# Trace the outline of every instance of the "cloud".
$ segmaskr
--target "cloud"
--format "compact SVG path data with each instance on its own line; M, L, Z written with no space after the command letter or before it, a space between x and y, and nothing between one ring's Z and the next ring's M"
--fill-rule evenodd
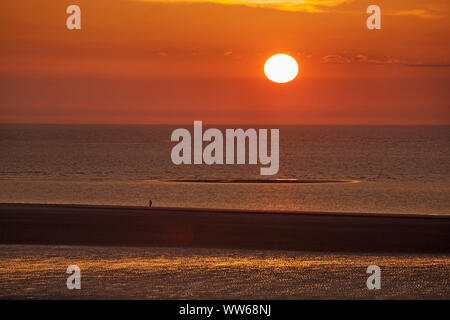
M307 12L316 13L333 11L343 13L355 13L358 11L339 11L338 6L356 2L356 0L129 0L137 2L162 3L212 3L226 5L238 5L259 8L265 8L285 11L298 12ZM401 16L414 17L424 19L440 19L444 17L443 15L439 14L439 10L432 10L419 8L384 11L382 7L382 13L392 16Z
M390 57L380 58L369 57L363 54L332 54L323 57L322 60L324 63L343 64L351 64L355 63L364 64L397 64L402 65L407 64L407 61L399 59L395 59Z
M417 67L434 68L446 68L450 67L450 64L440 63L415 63L411 64L407 64L407 66L412 67Z
M170 3L213 3L229 5L242 5L252 7L267 8L288 11L317 12L324 12L329 8L336 7L342 4L354 2L356 0L288 0L290 1L282 0L133 0L141 2Z
M432 63L412 62L406 60L389 57L369 57L363 54L351 54L345 53L343 54L332 54L322 57L322 62L330 64L361 64L384 65L398 65L410 67L433 68L446 68L450 67L450 63L436 62Z
M398 16L411 16L420 18L425 19L439 19L443 17L443 16L428 10L422 9L414 9L410 10L403 10L393 11L388 13L389 15Z

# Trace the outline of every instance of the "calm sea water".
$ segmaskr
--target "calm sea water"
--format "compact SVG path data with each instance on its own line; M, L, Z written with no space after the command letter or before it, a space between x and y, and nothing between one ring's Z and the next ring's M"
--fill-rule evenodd
M450 255L384 255L292 252L227 249L153 248L117 247L7 245L0 245L0 299L449 299L448 276L450 269ZM367 266L377 264L382 270L382 290L366 290ZM67 277L66 268L74 263L81 268L81 290L67 290L66 283Z
M106 204L129 205L146 205L150 198L155 206L332 211L355 212L442 214L450 214L450 126L423 127L401 126L354 127L348 126L280 126L280 171L274 178L353 180L357 183L281 184L183 183L166 181L180 179L254 179L267 178L259 175L260 165L173 165L169 156L173 145L170 141L171 131L178 127L185 127L192 131L192 125L173 126L115 125L0 125L0 202ZM231 125L218 128L237 128Z

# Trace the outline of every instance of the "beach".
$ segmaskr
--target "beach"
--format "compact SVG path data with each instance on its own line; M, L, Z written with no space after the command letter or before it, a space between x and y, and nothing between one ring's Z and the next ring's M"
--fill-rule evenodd
M392 215L297 212L282 212L239 210L164 208L108 206L57 205L20 204L0 204L0 243L7 244L93 245L110 246L143 246L211 248L287 250L358 252L450 253L450 220L449 216Z
M297 251L183 248L153 247L60 246L47 245L0 245L0 299L213 299L422 299L450 299L448 276L450 269L450 255L436 254L386 254L316 253ZM369 276L366 272L367 266L376 264L381 268L381 290L367 290L366 283ZM81 270L81 290L67 290L67 266L76 264Z
M382 214L376 215L305 212L291 212L141 207L27 204L0 204L0 298L7 299L288 299L449 299L448 276L450 269L450 218L446 216L390 215ZM75 264L82 269L82 290L66 290L67 266ZM382 290L368 290L366 285L368 265L378 265L382 271Z

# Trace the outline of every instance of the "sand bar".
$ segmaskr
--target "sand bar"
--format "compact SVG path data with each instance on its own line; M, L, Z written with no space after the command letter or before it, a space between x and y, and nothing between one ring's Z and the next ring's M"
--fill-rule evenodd
M5 244L95 245L106 246L141 246L164 247L221 248L287 250L335 252L438 253L450 253L450 216L366 214L356 213L278 212L175 208L66 205L22 204L0 204L0 243Z

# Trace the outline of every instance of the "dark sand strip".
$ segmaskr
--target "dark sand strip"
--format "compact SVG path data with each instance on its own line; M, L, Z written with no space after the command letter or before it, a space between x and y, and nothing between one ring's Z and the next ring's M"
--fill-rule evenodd
M291 250L332 252L439 253L450 253L450 216L376 215L325 213L294 213L223 210L99 206L17 204L0 204L0 243L7 244L95 245L108 246L150 246L257 249Z
M351 183L360 182L357 180L342 180L320 179L177 179L173 180L157 180L162 182L187 183L215 183L240 184L238 183L247 184L301 184L309 184L332 183Z

